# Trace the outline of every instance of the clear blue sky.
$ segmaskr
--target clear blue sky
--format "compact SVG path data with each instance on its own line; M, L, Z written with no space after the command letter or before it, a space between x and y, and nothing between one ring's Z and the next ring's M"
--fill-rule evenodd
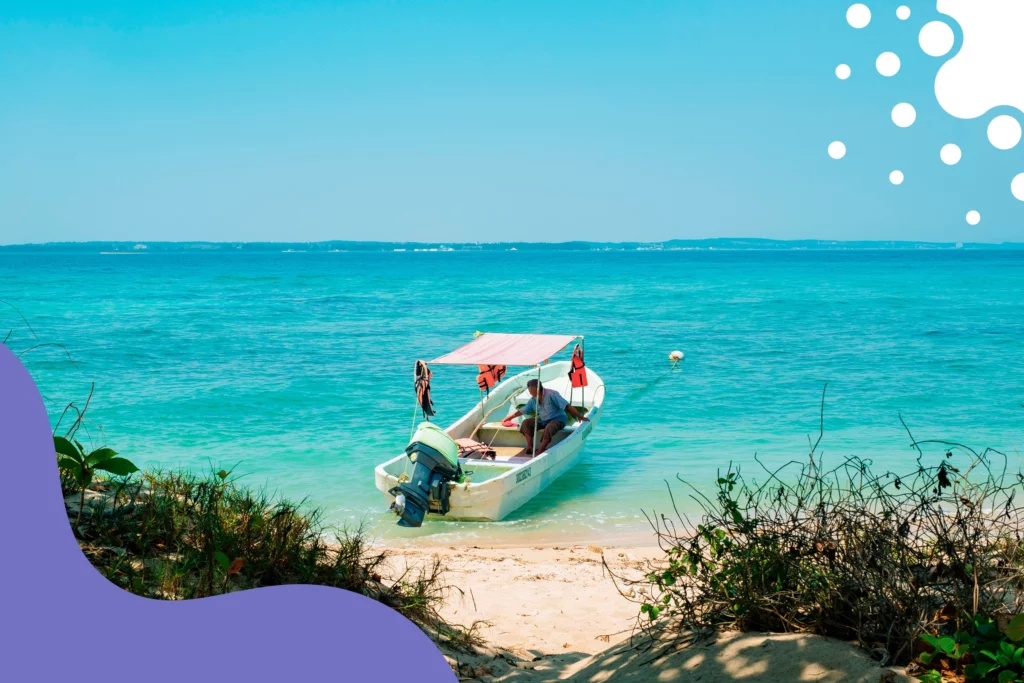
M895 19L896 2L870 2L875 20L860 32L845 23L846 1L707 0L362 2L130 2L126 1L0 2L0 243L65 240L313 240L338 239L505 240L657 240L727 236L738 237L995 241L1024 240L1024 204L1010 196L1009 180L1024 169L1024 145L1004 153L987 144L984 121L955 121L938 108L931 85L942 60L926 57L916 45L919 26L937 17L934 1L903 0L914 12L906 23ZM911 129L897 129L888 118L893 104L906 99L916 106L919 120ZM874 58L885 49L899 53L904 67L888 80L874 72ZM948 141L961 145L965 159L953 168L940 163L937 150ZM850 152L837 163L825 151L832 139L844 140ZM853 78L840 82L833 74L840 61L853 66ZM982 224L970 227L963 218L969 208L982 211ZM907 174L900 188L887 182L894 167Z

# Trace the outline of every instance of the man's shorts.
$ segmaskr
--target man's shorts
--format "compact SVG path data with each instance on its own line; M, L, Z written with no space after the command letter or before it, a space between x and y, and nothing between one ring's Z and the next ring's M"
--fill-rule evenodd
M551 421L551 422L537 424L537 435L543 440L550 441L554 435L564 428L565 424L559 421ZM528 434L532 439L534 431L534 426L535 418L528 418L523 421L520 430L521 433Z

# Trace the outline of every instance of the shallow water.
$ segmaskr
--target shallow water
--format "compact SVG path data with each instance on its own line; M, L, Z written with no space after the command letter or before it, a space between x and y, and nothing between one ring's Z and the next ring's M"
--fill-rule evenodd
M561 252L519 253L355 253L100 255L0 254L0 298L19 306L42 341L66 344L78 369L55 348L41 348L24 356L56 420L68 400L84 401L93 380L93 435L145 466L231 469L249 483L321 506L333 523L377 525L386 509L373 483L373 465L402 451L413 420L412 364L468 342L476 330L584 334L589 362L608 385L605 411L577 466L507 520L496 524L433 523L421 530L399 531L387 517L376 530L387 538L420 537L496 540L622 535L647 526L641 510L669 510L668 479L683 510L695 509L675 475L706 489L730 462L758 472L754 456L771 466L806 458L809 436L817 439L822 386L828 380L822 449L829 462L856 453L886 467L912 470L915 457L899 414L917 437L950 439L1011 454L1024 444L1024 251ZM442 425L459 418L478 398L472 369L435 368L433 397ZM0 324L13 331L8 345L17 351L37 343L15 313L0 306ZM676 348L687 354L673 372L666 355Z

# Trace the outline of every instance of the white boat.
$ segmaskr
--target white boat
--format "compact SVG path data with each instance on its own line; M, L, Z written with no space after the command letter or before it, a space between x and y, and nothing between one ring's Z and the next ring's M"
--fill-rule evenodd
M570 379L571 361L547 362L548 358L580 338L550 335L503 335L488 334L429 364L500 365L535 365L529 369L501 381L469 412L444 431L460 445L458 462L465 479L449 482L448 511L441 517L433 500L426 518L468 521L499 521L534 497L578 461L585 442L600 418L605 389L600 376L589 367L585 368L586 386L573 387ZM526 382L538 378L545 390L555 390L586 417L587 421L577 421L570 415L567 425L556 434L548 448L536 456L525 455L526 440L517 426L504 426L505 418L523 407L530 398ZM376 485L394 507L396 488L413 474L414 466L409 455L403 453L375 468ZM494 456L485 460L470 449L474 446Z

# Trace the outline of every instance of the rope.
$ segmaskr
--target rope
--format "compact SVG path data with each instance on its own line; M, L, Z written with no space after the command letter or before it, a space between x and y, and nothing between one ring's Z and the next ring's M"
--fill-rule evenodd
M469 438L474 439L479 430L486 422L488 417L517 396L519 391L523 389L524 385L521 383L517 383L516 388L512 391L508 397L495 407L487 412L471 433Z
M638 389L634 391L629 400L634 400L639 398L645 394L656 385L677 369L678 362L669 369L652 381L642 386Z
M417 416L418 408L418 402L416 409L415 407L412 416L412 423L410 433L410 442L413 437L415 433L416 429Z
M383 515L368 535L371 539L373 537L377 529L387 516L392 513L389 508Z

